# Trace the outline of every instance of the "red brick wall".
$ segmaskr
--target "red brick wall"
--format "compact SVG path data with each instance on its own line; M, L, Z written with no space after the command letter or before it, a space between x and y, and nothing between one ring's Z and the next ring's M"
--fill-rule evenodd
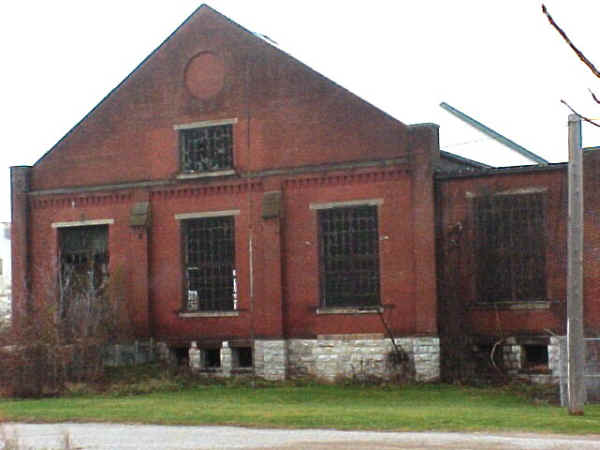
M587 333L592 336L600 336L600 151L584 151L584 256L584 323Z
M32 236L33 297L39 299L51 294L56 270L55 262L58 249L58 231L51 226L53 222L114 219L109 228L110 272L124 281L124 292L137 334L155 336L172 340L209 339L229 339L254 337L306 337L321 334L386 332L377 314L316 315L319 304L319 274L316 212L310 208L310 203L341 202L351 200L379 199L383 202L378 208L380 246L381 300L386 321L395 335L435 334L435 312L431 320L434 328L425 328L417 322L417 311L425 304L435 304L435 300L420 297L415 270L415 241L413 180L406 166L386 169L369 169L254 181L184 185L150 190L147 194L152 210L152 225L147 235L129 227L130 208L140 195L133 191L79 195L36 196L32 202L33 227ZM239 317L181 318L178 314L184 301L180 221L175 219L175 214L239 209L235 219L235 253L239 292ZM263 192L278 187L283 193L283 217L279 219L261 219L261 204ZM250 295L250 241L252 237L253 295ZM150 285L142 284L147 277Z
M366 199L381 199L384 203L378 207L380 250L381 301L384 306L384 316L395 334L413 334L418 331L415 321L415 313L418 302L415 291L414 252L413 228L410 218L412 207L411 195L412 185L410 177L406 173L396 171L389 174L389 178L378 181L368 178L361 180L349 176L345 182L323 182L318 178L309 178L303 181L295 180L287 184L285 191L285 265L286 269L285 290L287 294L286 315L289 337L313 337L319 334L362 333L385 332L378 315L316 315L316 309L320 304L319 283L317 217L316 211L310 209L310 203L322 203Z
M566 295L566 207L567 182L565 170L551 170L446 179L438 180L438 249L442 266L437 268L440 279L440 301L456 302L454 306L464 311L463 318L472 333L481 334L504 335L508 333L546 333L549 329L559 334L565 334L564 318ZM475 195L492 194L496 192L533 188L545 190L546 296L550 302L547 309L524 309L512 310L505 307L494 308L478 306L475 277L477 265L474 255L474 236L471 197Z
M34 299L49 295L56 280L57 230L50 225L55 222L115 219L109 227L110 272L123 280L123 290L137 335L169 340L301 337L332 333L384 333L384 328L377 314L317 315L315 309L319 305L316 213L308 207L311 202L334 202L377 198L384 201L379 208L381 298L389 326L396 335L437 334L432 163L439 151L436 126L406 127L285 54L235 26L211 10L203 7L141 67L32 168L30 265ZM176 214L239 209L235 222L235 253L239 292L239 317L182 318L183 284L181 229ZM234 176L177 181L179 152L174 125L210 120L234 118ZM185 88L184 75L191 56L208 51L219 57L207 57L215 67L224 64L223 90L207 100L191 96ZM128 226L132 204L147 200L151 203L152 225L146 232ZM282 218L261 219L261 202L265 191L282 191L284 210ZM303 171L247 178L245 171L299 168ZM107 185L147 180L164 183L116 189ZM332 167L332 163L374 161L382 163L344 169ZM320 165L319 172L305 171Z

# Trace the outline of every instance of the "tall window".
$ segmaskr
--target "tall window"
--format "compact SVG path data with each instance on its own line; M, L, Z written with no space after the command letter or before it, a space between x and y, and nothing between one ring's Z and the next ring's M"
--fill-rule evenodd
M318 217L320 249L321 305L325 307L347 307L374 306L380 304L379 293L379 263L377 206L360 206L342 207L318 210Z
M543 194L495 195L474 198L474 209L476 240L476 278L478 299L485 302L537 300L545 299L546 293L545 243Z
M94 226L86 226L62 228L59 232L60 258L60 267L61 306L63 317L66 313L73 303L86 303L101 295L108 279L108 264L109 260L108 247L108 225L96 225Z
M233 168L233 158L232 151L233 147L232 124L180 130L181 159L182 169L185 172L208 172Z
M184 237L184 248L186 284L184 307L185 311L220 311L235 310L237 301L237 286L234 259L234 219L230 216L186 220L182 222Z

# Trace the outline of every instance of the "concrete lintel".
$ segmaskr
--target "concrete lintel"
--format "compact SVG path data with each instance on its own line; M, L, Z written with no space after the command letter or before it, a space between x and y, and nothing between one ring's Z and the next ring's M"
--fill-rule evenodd
M368 199L345 201L336 202L316 203L309 203L309 209L314 210L328 209L340 207L361 206L379 206L383 204L384 200L381 198L374 199Z
M511 189L495 192L491 195L496 196L519 195L523 195L539 193L544 193L548 191L548 186L531 186L533 187L528 187ZM481 195L469 191L465 193L466 198L474 198L481 197Z
M236 118L231 118L227 119L222 119L203 121L194 122L183 124L177 124L173 126L173 130L182 130L199 128L203 128L207 127L225 125L236 124L239 120Z
M240 215L240 209L234 210L210 211L201 212L179 213L174 216L176 220L182 220L204 218L234 216Z
M110 225L114 224L114 219L110 218L111 219L101 219L87 220L77 221L59 222L55 222L51 224L51 228L59 228L76 227L83 226L106 225Z

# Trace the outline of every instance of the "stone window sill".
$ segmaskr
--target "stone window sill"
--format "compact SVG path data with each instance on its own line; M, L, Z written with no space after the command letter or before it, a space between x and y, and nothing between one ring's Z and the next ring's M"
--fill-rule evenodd
M316 309L316 315L341 314L378 314L384 311L380 305L379 307L321 307Z
M235 310L233 311L208 311L186 312L181 312L178 314L180 318L190 318L213 317L235 317L239 316L239 311Z
M551 304L557 302L545 300L538 300L534 301L515 301L493 302L478 302L471 306L471 309L480 310L545 310L550 309Z
M186 172L178 174L176 178L179 179L187 179L206 178L224 176L233 175L236 173L234 169L225 169L227 170L222 170L207 172Z

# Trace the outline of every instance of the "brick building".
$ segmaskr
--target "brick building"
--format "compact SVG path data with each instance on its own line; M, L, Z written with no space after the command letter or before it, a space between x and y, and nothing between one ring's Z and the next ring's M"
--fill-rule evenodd
M295 373L309 373L329 378L363 369L387 374L392 334L411 358L418 379L431 379L439 376L435 272L434 220L432 170L439 151L436 125L404 125L208 7L203 5L110 94L32 167L12 167L14 304L16 315L26 313L66 271L88 274L94 287L119 274L136 334L167 344L179 356L195 341L199 352L192 355L201 367L226 371L254 367L258 374L272 379Z
M499 171L440 151L436 124L404 125L205 5L200 7L158 48L42 158L31 167L12 167L13 279L13 310L17 322L51 291L64 287L65 274L82 275L93 288L118 280L136 336L152 338L202 370L228 374L251 371L270 380L307 373L330 380L339 375L413 376L420 381L440 377L440 335L444 345L441 355L453 359L452 348L468 353L474 341L483 348L505 338L507 361L512 346L520 361L548 362L552 349L547 330L564 335L564 219L564 166ZM494 248L482 233L487 224L508 218L513 234L521 236L528 255L520 261L528 278L499 286L489 275L495 266L507 276L516 273L510 264L494 260ZM526 227L509 213L491 213L490 202L501 209L524 211ZM593 295L595 284L587 284L586 299ZM585 304L600 319L597 304ZM543 242L529 238L542 230Z
M568 187L566 163L506 168L485 168L468 171L451 169L437 171L436 188L438 304L441 319L439 324L442 351L443 371L458 376L472 374L478 355L487 359L493 347L496 365L509 374L530 375L533 380L549 381L559 375L559 337L566 335L566 303ZM598 208L598 184L600 151L584 151L585 232L584 257L584 319L585 335L593 337L600 335L599 259ZM458 358L463 353L473 358Z

